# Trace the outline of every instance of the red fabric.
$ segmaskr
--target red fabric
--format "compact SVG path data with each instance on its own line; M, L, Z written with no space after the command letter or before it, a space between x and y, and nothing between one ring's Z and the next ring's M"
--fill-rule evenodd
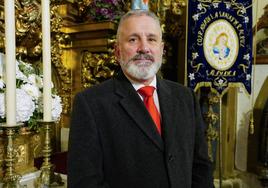
M154 122L159 133L161 136L161 124L160 115L154 102L153 95L153 91L154 93L155 88L151 86L147 86L140 88L138 91L141 96L142 94L143 100L143 101Z

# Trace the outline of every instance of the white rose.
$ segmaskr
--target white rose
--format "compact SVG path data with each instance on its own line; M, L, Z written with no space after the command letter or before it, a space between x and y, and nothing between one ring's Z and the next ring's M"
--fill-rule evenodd
M28 82L28 78L25 76L27 75L25 75L20 71L19 67L19 63L20 62L16 61L16 78L22 80L26 82Z
M22 89L28 93L34 100L37 100L41 94L41 93L38 87L34 85L30 84L24 84L21 86L21 90Z
M34 74L30 74L28 77L29 84L30 83L34 85L36 85L36 75Z
M5 55L2 53L0 53L0 74L1 78L3 75L3 71L5 59Z
M17 105L16 116L16 121L19 122L24 122L28 121L33 114L33 113L35 109L35 104L32 99L33 98L22 89L17 89L16 92L16 101Z
M5 118L5 94L4 93L0 93L0 116L1 118Z
M62 110L61 98L58 96L57 95L53 95L52 102L52 119L55 120L59 120Z
M43 86L43 81L42 77L41 77L37 75L36 76L36 83L37 87L42 88Z
M5 85L4 80L2 79L0 79L0 89L4 89Z

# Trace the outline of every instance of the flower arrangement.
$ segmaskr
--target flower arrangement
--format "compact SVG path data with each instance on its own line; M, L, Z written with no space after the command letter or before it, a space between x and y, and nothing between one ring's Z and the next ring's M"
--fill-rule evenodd
M37 121L43 118L43 98L42 92L43 88L42 75L38 74L38 70L30 64L20 61L16 61L16 122L24 122L30 130L38 130L38 123ZM5 57L4 54L0 53L0 122L6 122L6 113L5 94L5 90L6 84L5 86L4 67L4 61ZM59 120L62 110L61 98L57 95L56 95L54 90L52 90L52 119L56 121ZM53 88L53 82L52 85Z
M92 0L85 10L85 14L86 14L85 18L88 19L90 19L94 21L113 21L117 22L124 13L125 11L125 4L124 0Z

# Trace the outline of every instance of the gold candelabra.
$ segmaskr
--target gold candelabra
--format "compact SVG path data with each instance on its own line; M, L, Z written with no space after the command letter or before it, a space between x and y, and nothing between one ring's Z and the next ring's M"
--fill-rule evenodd
M1 126L4 130L7 137L7 141L6 156L4 160L6 167L3 180L3 188L20 188L23 186L19 183L21 176L17 174L16 173L14 169L15 157L15 152L13 143L15 134L18 129L22 124L11 125L3 124Z
M49 187L53 185L57 185L61 186L65 183L62 180L61 176L59 174L55 174L54 171L55 166L50 162L51 154L52 154L51 141L50 132L51 134L51 127L55 125L55 122L53 121L40 121L41 124L43 124L45 131L45 137L43 151L43 158L44 156L43 162L41 168L41 172L39 177L37 180L37 185L38 187L42 187L46 186Z

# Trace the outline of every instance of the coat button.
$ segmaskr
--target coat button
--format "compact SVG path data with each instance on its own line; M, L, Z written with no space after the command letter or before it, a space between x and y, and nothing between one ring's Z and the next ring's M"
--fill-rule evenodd
M175 158L172 154L169 154L168 157L168 162L172 162Z

